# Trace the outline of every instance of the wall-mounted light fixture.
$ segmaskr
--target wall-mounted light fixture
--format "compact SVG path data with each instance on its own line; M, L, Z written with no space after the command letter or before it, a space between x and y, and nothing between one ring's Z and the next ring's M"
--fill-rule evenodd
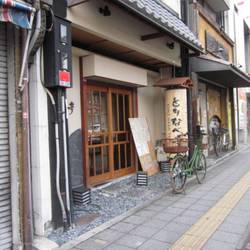
M69 115L71 115L72 114L74 110L75 104L71 101L68 105L68 107L67 107L69 111Z
M170 49L174 49L175 45L174 42L169 42L171 43L166 43L166 46Z
M108 6L106 5L102 8L101 6L99 9L99 13L100 13L104 16L111 16L111 12Z

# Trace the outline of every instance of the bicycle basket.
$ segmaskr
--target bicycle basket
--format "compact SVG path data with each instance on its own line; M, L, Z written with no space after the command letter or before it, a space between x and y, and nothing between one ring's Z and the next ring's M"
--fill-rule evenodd
M183 137L178 137L180 138L167 138L162 140L163 147L165 152L168 153L176 154L177 153L183 153L188 151L188 139Z

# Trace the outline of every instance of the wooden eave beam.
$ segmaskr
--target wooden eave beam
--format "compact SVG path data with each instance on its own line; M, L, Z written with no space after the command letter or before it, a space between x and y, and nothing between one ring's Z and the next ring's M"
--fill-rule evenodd
M159 38L164 36L166 35L162 32L159 32L155 33L144 35L141 36L141 40L143 41Z
M91 0L68 0L68 8L70 8L81 4L87 2Z

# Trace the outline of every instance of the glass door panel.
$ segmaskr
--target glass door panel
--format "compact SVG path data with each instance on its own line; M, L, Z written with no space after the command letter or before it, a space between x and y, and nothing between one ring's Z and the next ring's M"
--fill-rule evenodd
M111 93L112 99L112 123L113 127L112 136L114 152L113 158L114 160L114 170L118 172L121 170L125 171L125 169L131 167L132 160L131 159L131 137L129 128L128 117L132 117L130 103L129 99L131 98L129 93L125 90L125 94L122 90L120 91L115 91Z
M88 157L89 177L94 177L102 175L109 172L110 167L109 164L109 140L108 111L107 106L108 98L107 91L102 90L97 88L88 88L88 114L87 118L88 130Z

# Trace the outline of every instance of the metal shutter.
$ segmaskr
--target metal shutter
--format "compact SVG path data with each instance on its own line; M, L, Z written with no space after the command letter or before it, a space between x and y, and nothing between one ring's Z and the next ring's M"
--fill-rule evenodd
M0 249L10 249L12 244L12 232L11 209L11 198L10 175L9 147L8 128L8 91L7 68L7 51L6 28L6 24L0 22Z

